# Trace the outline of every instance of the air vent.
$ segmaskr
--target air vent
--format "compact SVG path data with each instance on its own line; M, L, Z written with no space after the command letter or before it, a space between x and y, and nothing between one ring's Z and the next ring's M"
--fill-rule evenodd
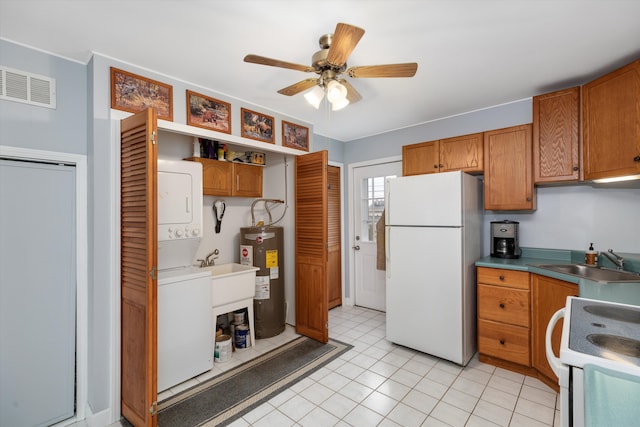
M55 79L0 66L0 99L19 102L39 106L50 108L56 108L56 96Z

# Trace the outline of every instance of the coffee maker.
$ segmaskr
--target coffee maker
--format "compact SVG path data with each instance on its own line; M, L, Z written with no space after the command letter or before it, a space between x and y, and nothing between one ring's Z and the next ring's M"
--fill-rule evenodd
M491 238L490 239L491 251L490 255L493 257L515 259L520 257L521 251L519 246L518 231L519 222L506 220L502 221L496 221L490 223Z

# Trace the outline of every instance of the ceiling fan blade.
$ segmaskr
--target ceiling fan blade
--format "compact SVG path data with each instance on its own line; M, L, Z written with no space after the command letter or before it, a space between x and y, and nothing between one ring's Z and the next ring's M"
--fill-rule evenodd
M309 89L314 86L318 83L318 79L309 78L282 89L278 90L278 93L288 96L292 96Z
M361 95L357 92L357 91L347 80L343 79L338 79L339 82L343 85L344 85L347 90L347 100L348 100L350 104L352 104L362 99Z
M327 61L331 64L337 66L341 66L345 64L348 58L365 32L363 29L348 24L338 23L335 30L327 56Z
M350 67L346 72L351 78L376 78L399 77L413 77L417 71L418 63L404 63L400 64L392 64L368 66L360 66Z
M306 72L315 72L314 68L309 66L297 64L279 60L251 54L249 54L244 57L245 62L277 67L296 70Z

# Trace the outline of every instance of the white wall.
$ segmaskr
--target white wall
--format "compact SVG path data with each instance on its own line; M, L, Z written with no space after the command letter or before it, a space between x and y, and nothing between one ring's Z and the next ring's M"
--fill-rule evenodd
M485 212L485 244L483 250L484 255L489 255L489 221L508 219L519 222L520 245L524 247L566 249L584 251L592 241L596 250L605 251L610 248L622 253L640 253L640 188L612 188L600 187L596 188L586 185L556 187L538 187L538 209L533 213L511 212Z

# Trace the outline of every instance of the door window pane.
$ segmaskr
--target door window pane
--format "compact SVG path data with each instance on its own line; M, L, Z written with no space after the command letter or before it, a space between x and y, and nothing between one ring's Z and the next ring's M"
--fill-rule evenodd
M384 210L385 182L386 178L394 178L395 174L390 176L372 177L363 179L361 187L362 188L361 201L361 237L362 241L375 243L377 240L376 225L382 216Z

